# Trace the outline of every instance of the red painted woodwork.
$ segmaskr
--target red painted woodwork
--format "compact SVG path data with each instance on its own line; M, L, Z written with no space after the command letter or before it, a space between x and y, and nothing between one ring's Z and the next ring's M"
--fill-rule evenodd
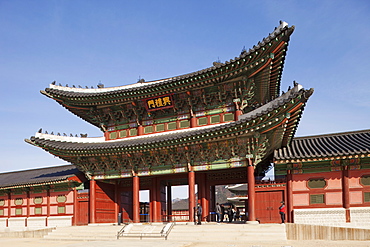
M96 215L95 222L98 223L115 223L117 220L117 216L115 213L115 185L101 182L97 181L99 182L96 182L95 201L96 205Z
M188 180L189 198L189 220L190 222L194 221L194 217L195 199L195 172L193 171L189 171L188 174Z
M349 207L350 209L349 191L349 176L348 167L346 166L347 167L343 167L342 174L342 188L343 194L342 192L343 208L345 209L346 217L346 221L347 223L350 222L350 214Z
M140 221L140 209L139 192L139 178L136 174L132 179L133 179L133 187L132 200L133 214L133 222L135 223L139 223Z
M75 205L76 205L76 214L75 224L78 225L87 225L89 222L89 195L87 192L79 193L77 191L77 198L76 196L77 201Z
M256 192L256 219L262 223L281 223L281 221L278 209L280 205L280 203L284 198L284 192L282 191L266 191L262 192Z
M294 222L293 215L293 201L292 184L292 176L290 171L288 171L287 177L286 190L287 194L286 203L287 210L286 211L286 217L287 222Z
M95 223L96 217L96 203L95 198L96 194L95 189L96 191L96 181L94 180L90 180L90 213L90 223Z
M248 221L256 221L255 208L255 182L254 171L254 167L252 163L251 159L248 159L247 173L248 187Z

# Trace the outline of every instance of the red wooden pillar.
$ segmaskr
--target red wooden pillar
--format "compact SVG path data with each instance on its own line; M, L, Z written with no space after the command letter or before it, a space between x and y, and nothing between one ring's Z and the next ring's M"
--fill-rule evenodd
M150 203L149 201L149 206L150 222L154 222L154 219L157 218L156 213L156 195L157 197L156 188L156 179L157 178L153 177L151 186L149 190L149 197Z
M74 196L73 203L73 212L72 225L75 226L77 225L77 213L79 210L77 208L78 203L77 202L77 190L75 186L73 189L73 198Z
M137 135L140 136L144 134L144 127L141 125L139 125L137 129Z
M50 200L50 195L51 197L50 192L50 186L48 186L47 189L47 194L46 192L47 196L47 216L46 220L45 225L48 226L48 219L50 216L50 203L51 205Z
M28 222L28 218L30 217L30 193L29 188L26 192L27 198L27 214L26 225L25 225L27 228L28 224L27 226Z
M287 221L291 223L295 222L294 221L293 216L293 193L292 189L293 189L292 185L293 175L291 174L291 170L288 170L287 179L287 184L286 188L287 194L286 192L287 198L287 203L286 201L287 209Z
M193 127L191 128L196 127L197 127L197 118L193 116L192 118L191 116L190 123L190 127Z
M167 196L167 221L170 222L172 221L172 188L171 184L168 183L167 186L167 194L166 192Z
M6 227L9 227L9 218L11 218L11 203L12 199L11 192L9 189L8 194L8 214L7 212L8 218L6 223Z
M117 218L118 223L120 223L122 219L123 218L119 219L118 216L119 212L120 214L120 192L119 181L115 181L115 199L114 197L115 205L115 214Z
M241 116L242 115L242 111L239 109L238 108L235 112L235 121L237 121L240 115Z
M90 223L96 223L96 182L93 178L91 181L90 179Z
M139 192L139 178L136 173L135 175L134 173L133 178L133 206L133 222L135 223L139 223L140 221L140 209Z
M349 173L348 166L344 166L342 172L342 190L343 199L342 197L343 203L343 207L345 210L346 223L351 222L350 213L350 209L349 190Z
M256 222L255 209L255 183L254 170L254 166L251 159L249 159L251 158L247 159L248 163L247 167L247 171L248 189L248 219L249 223L254 223Z
M191 170L193 169L191 167L189 164L188 181L189 199L189 222L193 222L194 221L194 217L195 199L195 172Z
M154 205L154 222L161 222L161 196L162 188L160 183L160 179L158 177L155 182L155 187L156 199Z
M206 174L202 173L198 181L198 194L200 198L200 202L202 206L202 220L206 220L209 214L209 196L207 196L207 194L209 195L209 187L207 187Z

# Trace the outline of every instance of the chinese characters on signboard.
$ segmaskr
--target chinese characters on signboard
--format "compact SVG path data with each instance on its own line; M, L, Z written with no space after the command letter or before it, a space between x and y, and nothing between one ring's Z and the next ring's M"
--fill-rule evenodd
M146 109L149 111L151 111L163 109L171 107L173 107L173 104L171 95L164 95L157 97L143 100L145 101Z

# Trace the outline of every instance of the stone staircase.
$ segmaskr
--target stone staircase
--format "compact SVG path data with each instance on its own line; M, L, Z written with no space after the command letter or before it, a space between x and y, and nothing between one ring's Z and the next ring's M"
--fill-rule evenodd
M51 240L68 240L75 241L73 240L90 241L96 241L113 240L117 239L116 235L119 230L123 227L122 225L118 226L119 225L90 225L86 226L77 226L63 227L59 227L54 230L47 235L44 236L44 239Z
M259 240L268 241L287 241L285 225L275 224L262 224L258 225L240 224L220 224L210 223L199 225L195 225L192 223L177 223L170 232L167 239L177 241L191 240L193 242L210 242L225 241L225 239L232 242L246 241L247 242ZM56 240L77 240L92 241L117 240L117 233L122 229L123 225L90 225L85 226L60 227L45 235L43 239ZM119 239L159 238L164 239L161 232L166 225L161 223L154 223L150 224L131 224L125 228L125 231Z
M215 242L228 240L232 242L236 241L239 242L249 242L258 240L269 241L286 241L287 239L285 228L285 225L281 224L257 224L259 225L251 224L205 224L199 225L189 224L187 225L176 225L168 236L168 240L179 240L190 239L194 242Z

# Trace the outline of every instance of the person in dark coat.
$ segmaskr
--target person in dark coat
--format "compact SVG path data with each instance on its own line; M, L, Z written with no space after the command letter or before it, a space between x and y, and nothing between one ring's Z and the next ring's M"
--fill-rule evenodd
M196 224L201 225L202 210L202 206L198 203L196 211L197 215L198 223Z

